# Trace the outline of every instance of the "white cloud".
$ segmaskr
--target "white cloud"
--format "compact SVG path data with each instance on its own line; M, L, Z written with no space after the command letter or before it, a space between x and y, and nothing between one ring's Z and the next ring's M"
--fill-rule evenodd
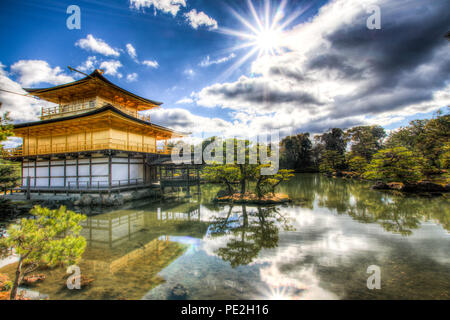
M118 78L122 78L122 74L117 70L121 67L122 67L122 63L120 61L116 60L110 60L108 61L104 61L100 64L100 68L105 70L104 73L106 75L117 76Z
M120 54L119 50L113 48L104 41L104 40L96 38L91 34L90 35L89 33L85 39L80 39L74 44L77 46L85 50L90 51L96 52L106 56L113 56L117 57L121 55Z
M132 82L137 81L138 77L138 74L136 73L130 73L132 74L128 74L126 78L127 82Z
M176 104L190 104L194 102L195 101L191 98L185 97L181 99L176 102Z
M35 121L39 119L41 107L46 107L54 105L45 101L19 95L20 94L27 94L27 93L18 82L13 81L8 73L4 70L5 66L0 62L0 86L1 88L18 94L13 94L8 92L0 91L0 100L2 103L0 110L0 112L9 112L11 119L16 122L31 121Z
M77 68L78 70L86 73L94 70L98 64L99 63L96 57L97 56L89 56L86 61L85 61L80 65Z
M159 67L159 63L155 60L145 60L141 62L143 63L141 64L143 64L149 67L154 68L155 68L155 69Z
M215 60L211 60L209 55L205 58L199 64L199 66L203 67L207 67L214 64L221 64L226 62L236 57L235 53L231 53L230 55L220 58L219 58Z
M202 11L198 12L197 11L196 9L193 9L187 13L184 14L185 18L194 29L198 29L198 27L202 26L209 27L210 30L218 28L218 24L216 20L210 17Z
M137 54L135 49L129 42L127 45L126 43L126 48L127 52L132 59L136 62L138 62L137 58Z
M186 7L186 0L130 0L130 7L138 10L146 8L149 8L153 6L155 16L157 11L161 11L165 13L169 13L173 16L176 16L181 7Z
M74 81L74 78L68 75L63 73L61 68L57 66L58 67L51 68L47 61L41 60L20 60L11 66L12 73L18 76L18 80L22 86L29 87L41 83L48 83L57 85Z

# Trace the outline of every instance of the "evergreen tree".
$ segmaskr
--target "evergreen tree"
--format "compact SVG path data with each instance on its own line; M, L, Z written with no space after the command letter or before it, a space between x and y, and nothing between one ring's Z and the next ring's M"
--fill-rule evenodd
M369 163L373 155L381 148L382 144L382 140L386 137L386 133L384 129L380 126L358 126L347 130L345 133L346 138L351 144L351 152L355 155L362 157Z
M366 172L364 173L364 177L370 179L377 179L389 182L416 182L421 178L420 157L416 156L413 152L404 147L397 147L390 149L383 149L374 155L372 160L368 166Z
M8 230L8 237L0 239L0 247L3 254L10 254L14 251L20 258L17 264L16 275L11 291L11 300L16 298L18 287L26 274L31 272L41 265L49 266L62 265L70 265L76 263L81 257L85 249L86 243L86 239L78 234L81 230L80 222L86 219L86 216L68 210L63 206L55 210L35 206L30 212L35 218L22 218L19 223L11 226Z
M309 133L302 133L294 136L290 136L286 137L281 141L280 146L280 150L281 166L289 169L304 170L310 168L312 164L312 145L311 141L309 137Z

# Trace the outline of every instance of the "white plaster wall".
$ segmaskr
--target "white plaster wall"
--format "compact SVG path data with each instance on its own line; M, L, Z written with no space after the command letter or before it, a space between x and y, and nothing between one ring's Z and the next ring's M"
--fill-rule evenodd
M141 164L131 164L130 167L130 179L143 179L143 165Z
M64 178L51 178L50 186L51 185L53 187L64 187Z
M85 165L79 165L78 174L80 176L89 176L89 164Z
M47 177L49 175L48 172L49 174L48 166L46 167L37 167L36 170L36 176L39 177L43 177L43 176ZM41 165L40 162L39 165Z
M76 165L68 165L66 168L66 175L69 176L76 176Z
M112 164L112 180L128 180L128 164L126 163L122 164ZM121 183L124 183L124 181L121 181ZM115 161L114 159L113 162Z
M64 167L62 166L58 166L60 167L51 167L51 177L60 176L58 177L64 176ZM53 163L52 164L53 166Z
M36 186L41 187L48 187L48 178L41 178L37 177L36 180Z
M120 157L112 158L112 176L113 184L118 184L118 180L121 180L121 183L126 183L130 179L144 179L144 159L130 159L130 177L128 177L128 158ZM92 186L96 187L98 182L102 186L108 186L109 183L108 178L109 172L108 157L92 158ZM54 165L64 165L64 160L51 160L50 182L51 186L58 187L64 187L64 167ZM48 187L49 183L49 172L48 167L49 161L38 161L36 171L36 186L41 187ZM77 181L76 177L77 171L76 160L70 159L66 161L66 186L76 187ZM89 182L89 159L79 159L78 164L79 186L87 186ZM23 186L26 186L27 177L31 177L30 185L35 186L34 167L34 161L24 162L23 175ZM104 177L95 177L100 175Z
M108 164L92 164L92 174L93 176L104 175L108 175L109 173L109 168Z

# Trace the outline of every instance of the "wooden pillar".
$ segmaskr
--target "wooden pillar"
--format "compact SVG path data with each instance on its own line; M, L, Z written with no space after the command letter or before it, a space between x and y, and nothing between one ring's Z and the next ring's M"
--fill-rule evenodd
M53 149L53 143L52 130L50 130L50 153L52 153Z
M37 159L38 159L36 156L34 163L34 185L36 188L37 184L37 176L36 178L37 172Z
M110 153L108 160L108 169L109 167L108 172L109 170L108 180L109 188L113 187L112 186L112 156Z
M146 184L147 180L147 170L146 159L144 156L143 161L143 166L144 172L143 183Z
M131 158L129 153L128 155L128 185L132 184L131 183Z
M48 186L50 189L51 185L51 157L49 157L48 168Z
M92 188L92 155L90 155L89 158L89 187Z
M31 196L30 191L30 183L31 179L30 176L27 176L27 194L26 199L29 200L30 200ZM6 195L6 191L5 189L5 193Z
M66 188L67 173L66 172L67 166L66 157L64 160L64 187Z
M78 190L79 188L79 155L77 155L76 160L76 186Z

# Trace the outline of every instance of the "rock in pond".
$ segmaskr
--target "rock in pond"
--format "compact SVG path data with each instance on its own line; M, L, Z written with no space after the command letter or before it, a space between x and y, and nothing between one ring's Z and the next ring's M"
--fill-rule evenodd
M180 284L176 284L170 291L169 298L173 300L183 300L187 299L188 294L188 290L182 285Z

